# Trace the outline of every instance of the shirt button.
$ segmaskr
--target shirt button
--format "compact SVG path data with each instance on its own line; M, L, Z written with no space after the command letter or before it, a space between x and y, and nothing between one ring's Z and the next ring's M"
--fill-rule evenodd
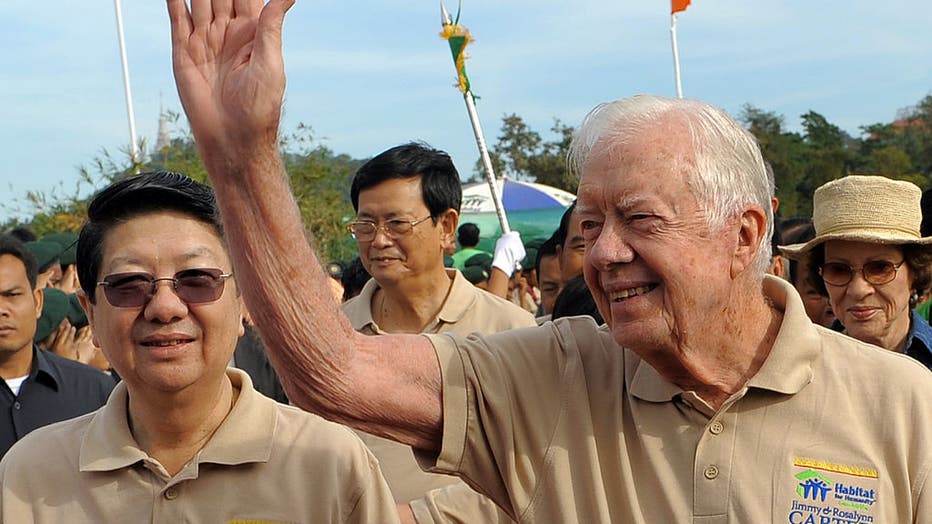
M164 495L165 498L169 500L173 500L177 498L178 494L178 490L174 487L169 487L169 488L165 490Z
M715 435L721 434L724 430L724 424L717 420L713 421L709 428L710 432Z
M719 469L714 465L710 465L705 468L704 473L705 478L710 480L714 480L719 474Z

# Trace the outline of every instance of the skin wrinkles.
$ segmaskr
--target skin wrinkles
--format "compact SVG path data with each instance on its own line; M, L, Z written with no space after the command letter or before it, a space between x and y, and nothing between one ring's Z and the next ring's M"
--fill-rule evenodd
M685 186L682 173L656 172L656 152L641 154L647 146L636 142L622 148L618 155L594 154L580 181L577 207L586 241L584 275L602 315L612 330L615 340L633 350L682 388L693 389L712 402L723 401L757 371L766 356L757 353L766 343L741 356L725 350L732 338L745 336L746 312L739 313L743 300L753 301L759 314L774 315L764 303L762 293L750 297L748 289L761 289L746 283L757 245L746 247L749 234L758 244L764 231L765 212L751 205L720 227L710 231L707 216L691 190ZM613 302L612 295L624 289L647 287L647 293ZM707 328L710 318L727 319L714 324L728 327L712 332ZM657 148L661 142L647 140L643 142ZM772 330L773 322L763 322ZM663 147L671 147L672 138Z
M891 350L903 352L910 325L909 297L911 293L912 275L907 264L903 263L897 271L896 277L890 282L880 285L873 285L864 280L861 272L856 270L851 281L845 286L826 285L834 313L845 327L847 334L857 339ZM904 259L901 246L837 240L825 241L825 262L839 262L857 268L870 261L885 260L896 264Z

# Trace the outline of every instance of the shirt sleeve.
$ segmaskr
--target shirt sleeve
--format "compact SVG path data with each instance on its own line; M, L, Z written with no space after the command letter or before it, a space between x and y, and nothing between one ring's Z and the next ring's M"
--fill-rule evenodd
M418 524L437 524L453 522L497 524L508 524L515 522L507 513L488 498L474 491L464 484L461 483L429 491L424 496L408 503Z
M417 454L422 466L440 472L459 475L465 482L517 516L531 501L539 482L563 407L563 385L569 375L563 337L552 323L544 326L507 331L490 335L471 335L467 338L450 335L430 336L440 361L443 384L443 439L440 453L432 457L422 452Z

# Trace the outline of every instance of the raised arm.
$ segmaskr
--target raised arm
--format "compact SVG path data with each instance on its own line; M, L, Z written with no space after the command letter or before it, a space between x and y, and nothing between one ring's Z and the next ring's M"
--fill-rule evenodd
M171 20L174 70L178 91L202 159L215 189L234 263L235 278L288 395L296 405L338 421L424 449L439 449L442 418L439 364L428 340L421 336L366 337L354 331L330 293L324 273L307 239L277 148L285 80L281 38L284 16L295 0L272 0L263 6L262 0L191 0L190 10L184 0L167 0Z

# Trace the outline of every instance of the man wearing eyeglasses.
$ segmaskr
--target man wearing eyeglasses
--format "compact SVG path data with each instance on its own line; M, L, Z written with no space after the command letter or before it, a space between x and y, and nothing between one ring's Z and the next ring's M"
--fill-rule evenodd
M122 380L102 409L85 416L38 430L22 441L0 462L0 521L5 522L396 522L395 506L374 457L348 429L256 393L246 372L227 367L242 331L244 309L210 188L181 175L158 171L115 182L92 199L77 247L79 296L101 348Z
M443 267L444 247L452 242L457 228L462 191L458 174L450 157L445 153L420 143L410 143L391 148L374 157L359 168L352 181L351 200L358 217L348 227L358 244L360 260L372 277L358 296L346 302L343 308L355 330L371 335L391 333L489 333L536 325L533 315L514 304L475 287L457 270ZM402 504L420 497L429 490L460 482L456 477L426 473L418 467L410 447L365 433L359 434L377 457L396 500Z

